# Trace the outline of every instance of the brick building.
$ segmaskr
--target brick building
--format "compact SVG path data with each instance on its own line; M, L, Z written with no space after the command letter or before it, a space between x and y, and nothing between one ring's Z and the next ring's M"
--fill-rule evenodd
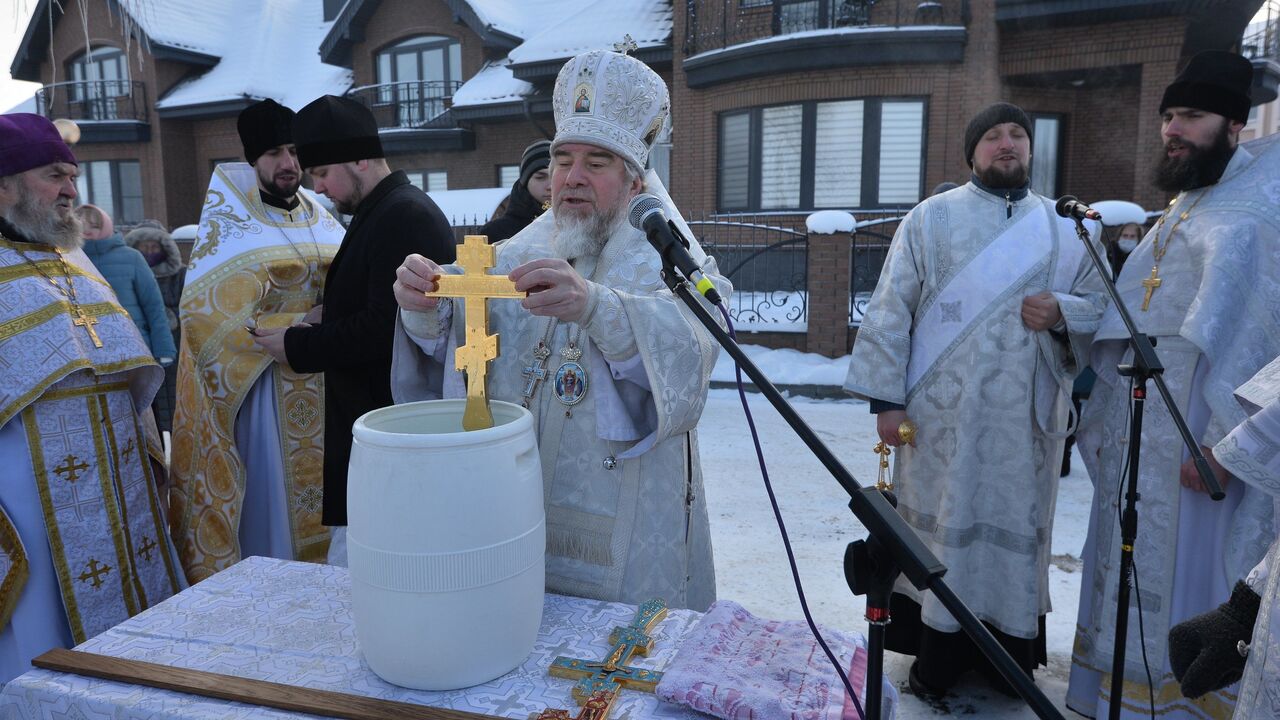
M651 161L681 206L726 254L721 266L755 264L795 278L802 301L794 328L761 341L834 354L849 344L857 317L853 296L873 281L885 243L858 244L892 235L892 221L941 182L968 179L961 140L967 119L979 108L1001 98L1021 105L1034 117L1033 186L1044 195L1075 194L1087 200L1125 199L1156 209L1166 200L1147 181L1159 147L1158 103L1164 87L1192 54L1205 48L1236 49L1259 0L453 0L62 0L60 9L40 0L12 66L13 77L40 82L38 111L80 123L84 197L110 208L124 225L150 216L172 226L195 222L213 164L241 155L234 115L255 100L270 96L296 109L322 93L347 94L368 104L377 116L390 162L429 192L510 186L523 146L553 130L549 99L557 70L569 56L632 36L636 55L657 70L672 87L673 121ZM805 238L804 217L816 209L848 209L864 222L882 216L890 221L860 228L853 238ZM1254 56L1256 101L1273 101L1280 67L1265 51ZM741 233L748 226L779 233L760 242L786 250L795 269L743 244ZM735 279L750 302L776 306L768 280ZM727 233L724 220L752 216Z

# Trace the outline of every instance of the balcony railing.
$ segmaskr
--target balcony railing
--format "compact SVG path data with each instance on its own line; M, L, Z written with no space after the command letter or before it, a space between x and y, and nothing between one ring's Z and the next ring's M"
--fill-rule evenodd
M1250 27L1241 40L1241 54L1251 60L1271 60L1280 62L1280 13L1275 6L1280 5L1280 3L1269 3L1271 11L1266 21Z
M45 85L36 92L37 111L49 118L66 118L78 121L134 121L147 122L148 110L145 85L140 81L117 80L63 82Z
M811 31L877 26L963 26L967 19L967 0L718 0L686 0L686 33L681 51L688 56L763 39Z
M418 129L452 127L452 122L443 114L451 105L452 96L462 84L457 81L408 81L361 86L351 89L347 96L369 107L373 113L380 129Z

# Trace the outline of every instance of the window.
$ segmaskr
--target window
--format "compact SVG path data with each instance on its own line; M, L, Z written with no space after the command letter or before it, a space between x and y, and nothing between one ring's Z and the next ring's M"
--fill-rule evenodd
M671 118L669 116L652 148L649 157L649 166L655 173L665 187L671 188L670 174L671 168L672 132Z
M68 67L68 76L72 82L68 92L70 103L83 105L85 118L96 120L112 120L118 117L116 98L130 94L127 58L120 49L108 46L93 49L72 61Z
M719 207L720 211L758 211L910 205L920 201L924 170L925 100L867 98L805 103L734 111L720 115L718 174Z
M447 172L442 170L437 171L423 170L417 171L405 171L408 178L413 185L426 192L444 191L448 189L447 182Z
M399 126L413 126L427 122L442 113L445 108L445 99L450 97L461 81L461 46L458 40L446 36L425 35L407 39L383 50L376 56L377 80L380 87L377 102L396 105L397 120Z
M109 212L117 225L132 225L144 219L139 161L88 161L80 163L80 174L77 180L77 188L82 203L97 205Z
M1062 138L1061 126L1062 120L1060 115L1031 114L1033 139L1031 163L1031 190L1046 197L1057 197Z
M497 183L496 187L505 188L512 187L519 178L520 165L499 165L497 168Z

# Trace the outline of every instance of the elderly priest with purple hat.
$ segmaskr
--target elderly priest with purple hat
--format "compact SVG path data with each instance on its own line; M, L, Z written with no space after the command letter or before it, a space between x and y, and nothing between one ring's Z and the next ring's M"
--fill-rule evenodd
M0 115L0 358L0 461L5 469L0 487L0 685L29 669L31 658L55 647L72 647L169 597L186 585L164 525L155 469L147 454L156 451L158 440L148 408L164 374L112 290L81 250L81 226L73 212L78 162L49 119L33 114Z

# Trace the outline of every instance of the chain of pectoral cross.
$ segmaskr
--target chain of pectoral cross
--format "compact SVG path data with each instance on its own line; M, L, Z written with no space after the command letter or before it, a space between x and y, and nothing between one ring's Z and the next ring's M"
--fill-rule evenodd
M551 353L550 347L558 322L557 318L549 318L547 330L532 352L533 361L522 369L526 381L522 394L522 405L526 409L530 407L542 381L547 377L546 365ZM565 362L576 362L583 354L577 343L581 335L581 329L579 325L568 340L567 345L559 351Z
M1157 222L1153 230L1152 251L1155 264L1152 268L1150 277L1143 279L1140 284L1146 289L1141 310L1144 312L1148 311L1155 291L1162 286L1163 280L1159 276L1159 267L1172 242L1174 234L1180 224L1187 219L1196 206L1209 194L1210 190L1203 190L1189 208L1180 212L1178 217L1162 240L1161 232L1166 221L1173 208L1181 199L1185 200L1185 194L1180 194L1172 200Z
M102 348L103 344L94 327L99 322L97 318L88 315L79 303L70 268L61 250L53 247L52 251L56 254L61 265L66 282L65 288L61 285L38 264L26 255L25 251L15 245L16 250L21 258L32 267L61 294L68 299L72 307L73 324L79 327L84 327L96 348Z

